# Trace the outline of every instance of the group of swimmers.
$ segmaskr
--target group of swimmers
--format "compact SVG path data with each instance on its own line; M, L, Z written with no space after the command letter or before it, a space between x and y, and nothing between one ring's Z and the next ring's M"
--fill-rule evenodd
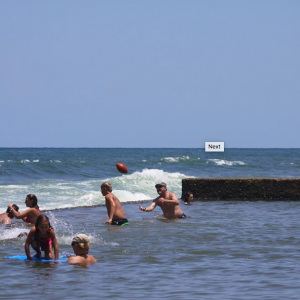
M49 218L41 213L39 209L37 197L33 193L26 196L25 205L30 208L23 212L19 212L19 207L15 204L9 204L6 213L0 214L0 223L7 224L11 224L11 218L21 219L25 222L33 225L27 236L25 244L25 252L28 260L32 260L30 253L30 245L36 252L36 257L41 257L41 252L44 251L46 259L53 259L58 260L59 254L58 244L54 230L50 223ZM157 205L161 208L165 218L169 219L180 218L187 218L179 206L179 201L174 193L168 192L166 183L160 182L155 185L155 187L159 196L153 200L151 204L147 207L138 206L141 211L149 212L154 210ZM125 216L125 212L118 198L112 192L112 185L108 182L101 184L101 190L102 194L105 198L105 205L107 210L108 218L104 224L123 226L129 223ZM75 256L69 257L67 263L86 265L98 262L95 258L88 254L89 250L89 239L87 235L83 234L77 234L72 240L72 245ZM184 196L184 204L189 204L193 199L193 194L189 193Z

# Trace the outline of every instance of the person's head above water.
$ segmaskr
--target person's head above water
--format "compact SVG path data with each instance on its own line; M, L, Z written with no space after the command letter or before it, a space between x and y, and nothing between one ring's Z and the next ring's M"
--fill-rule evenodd
M166 183L164 182L160 182L156 184L155 187L155 188L166 187L167 187Z
M183 199L185 203L190 204L191 200L192 202L194 198L193 196L193 193L191 192L186 192L184 195L184 199Z
M37 206L38 202L38 201L37 197L33 194L28 194L26 197L25 202L26 206L30 207L34 207L33 208Z
M13 218L13 214L10 212L13 211L9 208L7 208L6 212L8 217L12 219ZM19 207L15 204L12 205L12 206L14 210L19 211Z
M72 246L76 245L83 250L89 251L89 245L90 245L89 241L89 237L87 235L83 234L78 234L74 236L72 240Z

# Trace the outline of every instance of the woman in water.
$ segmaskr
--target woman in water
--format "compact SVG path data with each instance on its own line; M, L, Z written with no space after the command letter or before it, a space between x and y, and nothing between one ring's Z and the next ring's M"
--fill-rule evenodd
M37 197L33 194L28 194L26 197L25 202L26 206L30 208L28 209L23 212L18 212L13 206L13 204L9 204L8 207L12 216L18 219L23 219L24 222L32 224L35 224L37 218L40 214L39 206L37 205L38 201Z
M59 256L59 251L55 233L53 228L52 228L49 220L46 215L41 215L37 218L35 226L32 227L29 233L25 243L25 251L28 260L32 260L30 253L30 244L33 249L37 252L36 257L41 257L41 251L45 251L45 259L53 259L53 247L55 254L55 260L58 260Z
M193 196L193 193L189 192L186 192L184 196L184 204L187 205L191 204L191 200L192 202L194 198Z

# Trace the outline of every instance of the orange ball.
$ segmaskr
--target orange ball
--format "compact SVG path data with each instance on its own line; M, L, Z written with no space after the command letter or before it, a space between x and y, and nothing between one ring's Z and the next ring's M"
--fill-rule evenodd
M121 163L117 163L116 166L119 172L124 174L128 173L127 167L123 164Z

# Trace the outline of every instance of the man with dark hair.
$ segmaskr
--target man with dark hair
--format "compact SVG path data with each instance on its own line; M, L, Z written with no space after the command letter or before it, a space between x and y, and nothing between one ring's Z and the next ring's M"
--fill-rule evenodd
M6 212L1 214L0 215L0 224L10 225L12 221L10 220L15 216L12 213L11 209L9 207ZM11 206L15 209L14 210L18 211L19 209L19 207L15 204L14 204Z
M143 211L149 212L155 209L156 206L160 206L163 212L165 218L169 219L180 218L186 218L186 216L181 209L179 205L179 201L174 193L171 193L167 191L167 187L166 183L162 182L158 182L155 186L159 195L156 199L154 199L150 206L149 206L145 208L140 205L139 204L139 209Z

